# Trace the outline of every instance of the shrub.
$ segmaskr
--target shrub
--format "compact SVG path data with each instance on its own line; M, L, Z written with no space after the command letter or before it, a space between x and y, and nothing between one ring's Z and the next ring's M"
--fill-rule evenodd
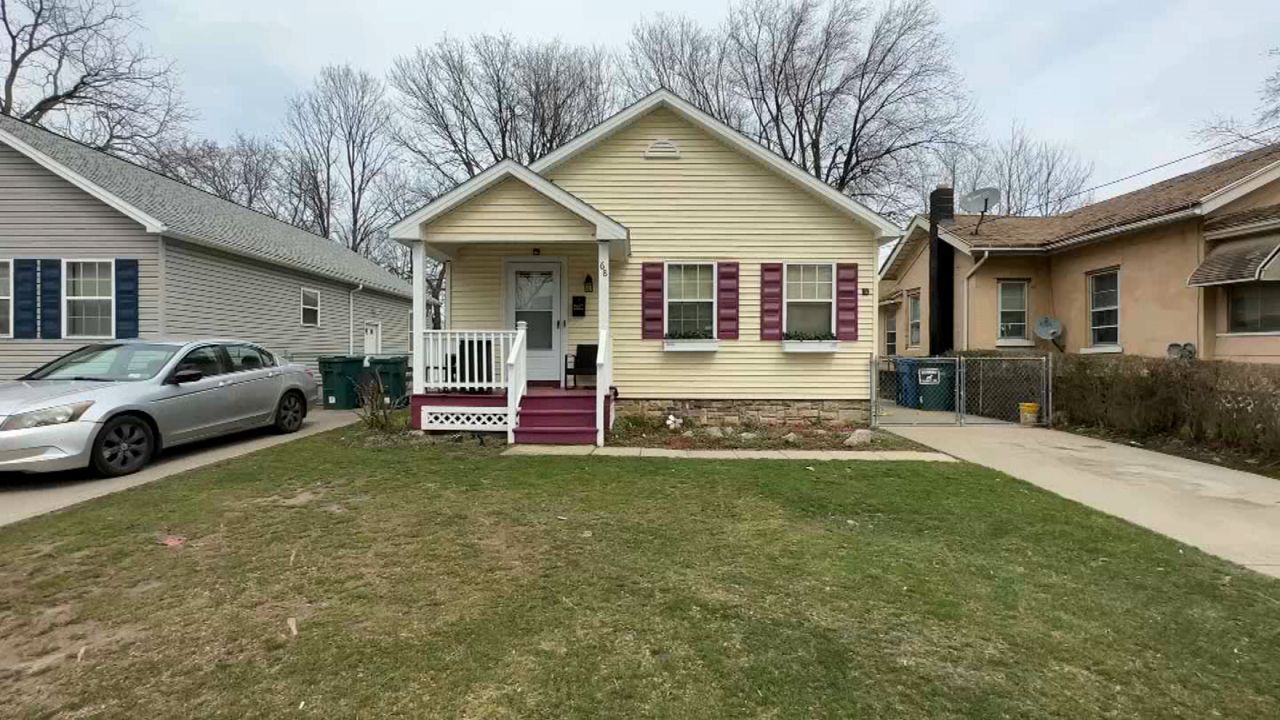
M1172 436L1200 445L1229 447L1265 457L1280 457L1280 366L1212 361L1159 359L1135 357L1104 358L1068 355L1054 359L1053 409L1056 423L1098 427L1133 437Z
M385 395L381 380L376 373L367 373L356 386L358 405L356 412L365 428L372 431L383 433L394 433L405 429L404 421L397 412L395 400Z

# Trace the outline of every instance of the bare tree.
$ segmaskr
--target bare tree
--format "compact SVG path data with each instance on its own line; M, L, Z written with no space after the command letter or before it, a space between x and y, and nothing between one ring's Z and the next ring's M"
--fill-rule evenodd
M1259 102L1252 121L1244 121L1232 116L1217 116L1201 124L1193 133L1195 138L1204 144L1220 146L1213 153L1220 158L1226 158L1280 141L1280 94L1280 48L1273 48L1268 54L1277 60L1277 65L1270 75L1265 78L1259 91Z
M437 189L445 190L505 158L528 164L603 120L616 106L616 85L609 56L603 49L566 46L559 42L519 44L508 35L480 35L465 42L447 38L395 61L389 82L400 93L403 116L397 137L402 147L424 168Z
M190 117L177 86L177 76L172 64L152 55L131 37L139 27L134 9L129 0L0 0L0 25L3 29L3 90L0 94L0 113L64 133L99 149L137 158L151 157L157 145L181 130Z
M858 0L746 0L732 9L726 25L714 31L699 31L687 21L665 19L640 25L633 34L628 54L632 93L648 81L688 92L690 99L711 114L741 130L836 189L891 214L901 214L915 205L915 189L909 178L922 159L944 147L963 141L972 119L971 106L949 61L949 50L928 0L894 0L876 10Z
M274 217L288 216L283 209L280 184L283 159L278 144L270 139L251 137L238 132L231 143L225 146L211 140L182 139L158 149L148 164L153 169L225 199Z

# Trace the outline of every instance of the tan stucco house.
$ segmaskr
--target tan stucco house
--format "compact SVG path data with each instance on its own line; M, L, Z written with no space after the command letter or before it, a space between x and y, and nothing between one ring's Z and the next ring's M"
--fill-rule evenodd
M932 193L930 215L915 218L880 270L880 354L927 355L951 351L1020 348L1053 349L1053 345L1035 335L1035 323L1046 316L1060 321L1064 331L1058 341L1065 352L1165 356L1175 344L1200 358L1280 363L1280 145L1271 145L1144 188L1056 216L1026 217L954 215L952 190L942 187Z
M391 234L414 251L416 317L424 318L423 277L428 256L445 264L444 329L419 332L413 339L413 423L424 429L505 430L512 442L603 442L614 413L676 414L711 422L865 418L876 329L875 266L878 242L899 232L893 224L670 93L659 90L528 167L507 160L478 175L397 224Z

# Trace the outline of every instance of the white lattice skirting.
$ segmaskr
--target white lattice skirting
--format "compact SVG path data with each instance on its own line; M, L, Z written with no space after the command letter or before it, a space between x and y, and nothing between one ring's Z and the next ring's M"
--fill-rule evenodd
M505 432L508 428L506 407L433 406L422 406L421 411L421 429L426 430L446 430L496 432Z

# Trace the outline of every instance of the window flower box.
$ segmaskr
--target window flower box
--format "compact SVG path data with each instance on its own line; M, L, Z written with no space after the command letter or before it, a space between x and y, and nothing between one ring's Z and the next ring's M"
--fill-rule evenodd
M839 341L835 340L783 340L783 351L787 353L833 353L838 351L839 347Z
M669 352L713 352L717 350L719 345L719 341L712 338L669 338L664 340L664 351Z

